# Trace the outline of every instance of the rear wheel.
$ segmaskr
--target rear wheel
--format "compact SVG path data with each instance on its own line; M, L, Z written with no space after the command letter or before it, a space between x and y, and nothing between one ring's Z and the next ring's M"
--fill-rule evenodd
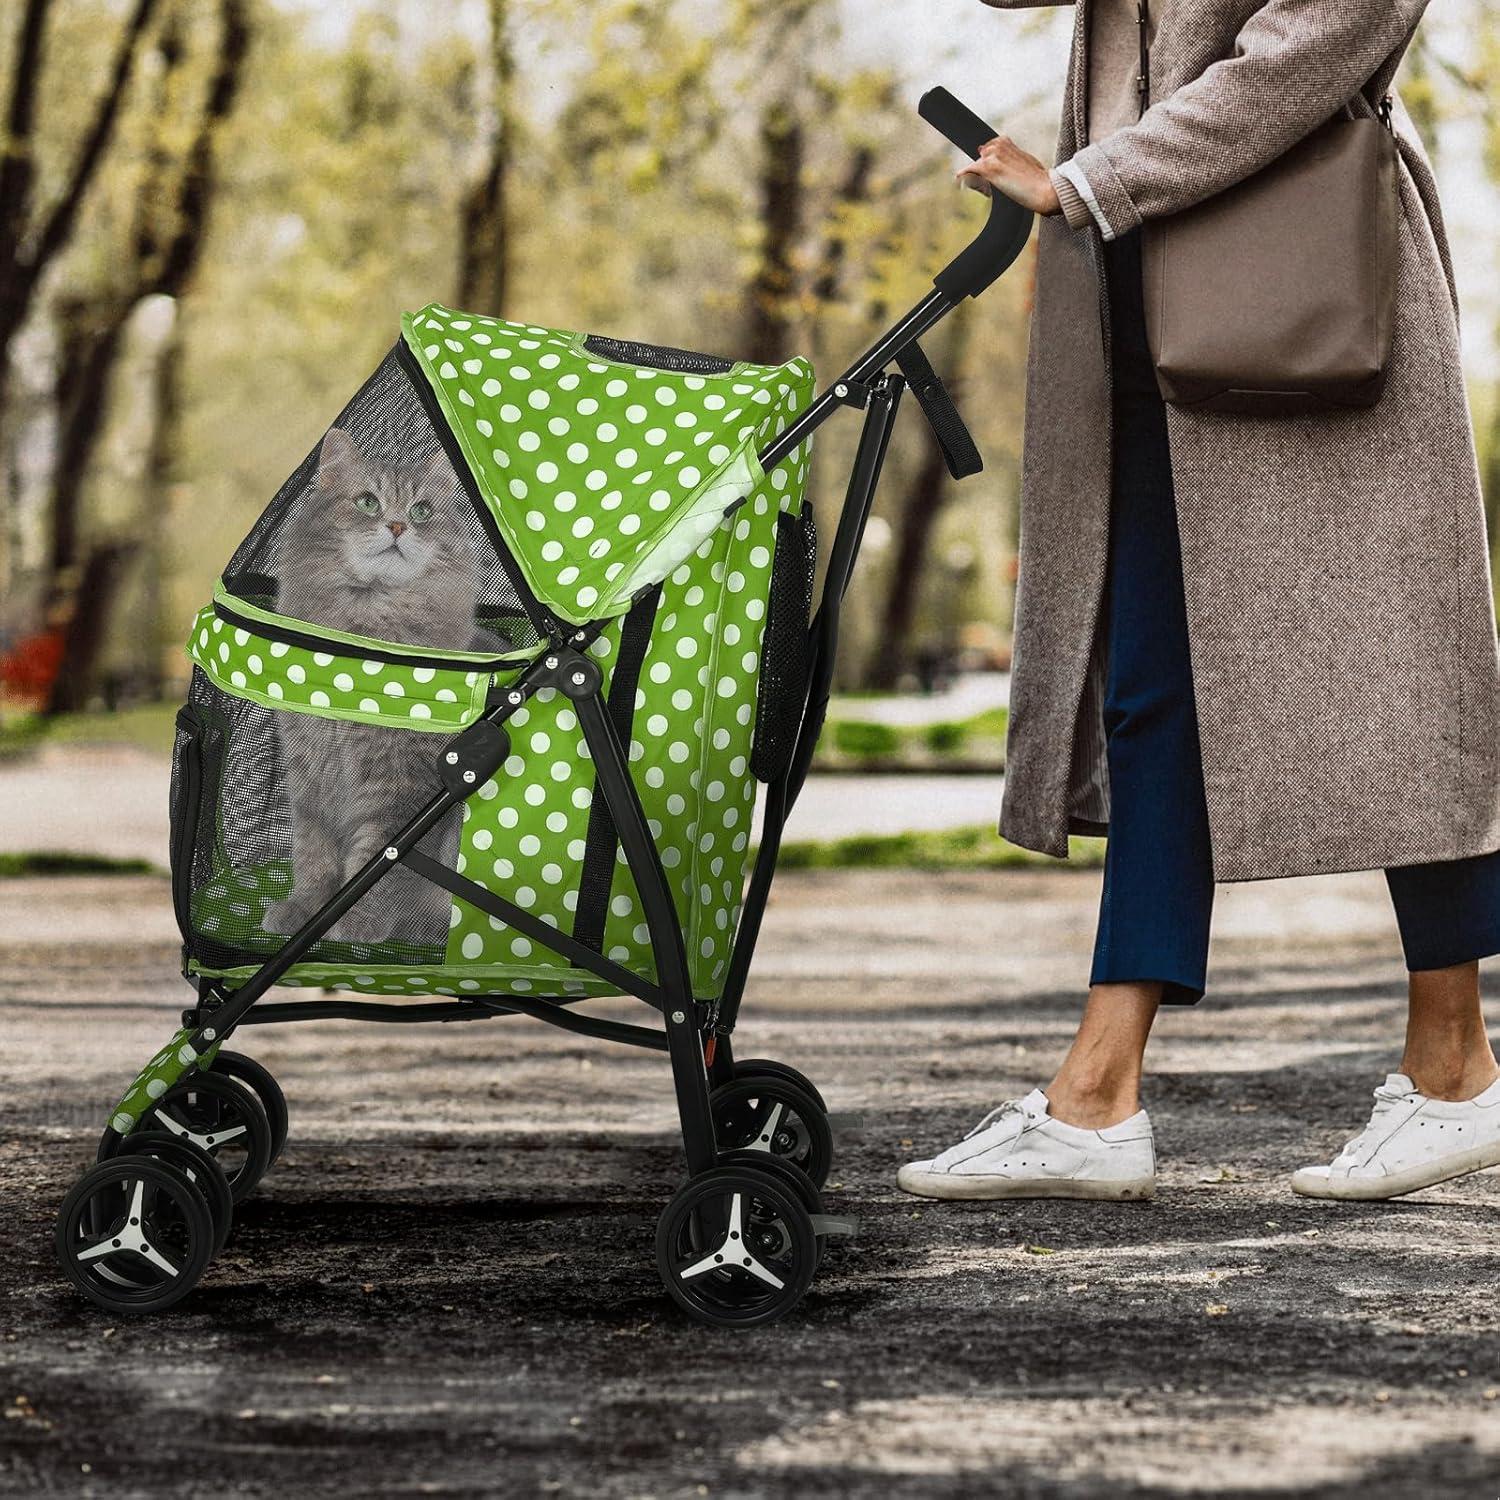
M713 1169L685 1183L664 1210L658 1225L656 1244L658 1269L667 1290L677 1304L698 1322L721 1327L748 1327L774 1322L793 1308L805 1293L817 1265L818 1248L812 1222L799 1194L782 1180L780 1173L738 1165Z
M712 1091L710 1098L718 1147L722 1151L751 1150L783 1158L800 1168L819 1189L826 1184L831 1166L833 1142L827 1114L816 1097L793 1081L764 1074L758 1077L736 1078Z
M174 1166L148 1156L122 1155L93 1166L65 1198L58 1216L56 1247L63 1271L83 1295L111 1312L129 1313L158 1311L178 1303L201 1279L213 1252L215 1232L209 1207L198 1187Z
M769 1059L754 1058L734 1061L733 1078L737 1081L748 1078L770 1078L783 1080L797 1085L815 1100L826 1115L828 1111L827 1104L820 1092L810 1079L796 1068L784 1063Z

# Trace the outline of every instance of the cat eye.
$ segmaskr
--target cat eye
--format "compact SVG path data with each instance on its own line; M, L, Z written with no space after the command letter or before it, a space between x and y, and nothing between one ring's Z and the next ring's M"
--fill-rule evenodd
M422 523L429 519L434 511L431 502L424 500L418 500L408 510L409 519L416 523Z
M368 491L355 496L354 503L358 509L367 514L374 515L379 513L381 507L379 499Z

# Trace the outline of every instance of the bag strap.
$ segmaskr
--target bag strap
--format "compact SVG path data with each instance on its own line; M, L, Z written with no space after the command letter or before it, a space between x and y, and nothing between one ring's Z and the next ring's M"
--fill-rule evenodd
M953 479L963 479L983 471L983 459L952 398L919 345L913 341L895 358L931 427Z

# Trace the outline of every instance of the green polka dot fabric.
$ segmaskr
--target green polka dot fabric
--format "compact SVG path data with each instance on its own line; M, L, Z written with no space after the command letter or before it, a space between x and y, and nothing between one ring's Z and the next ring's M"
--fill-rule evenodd
M763 478L756 454L813 397L814 371L802 358L777 367L740 363L721 374L692 374L612 361L586 347L584 335L465 313L434 303L403 318L403 336L424 371L481 493L537 599L560 620L582 624L623 614L639 591L668 577L713 532L726 510L755 491Z
M268 707L388 727L454 733L474 722L482 714L491 683L510 681L519 669L496 673L460 666L440 667L317 650L254 634L249 629L224 621L212 603L199 612L189 637L187 654L222 690ZM249 614L241 600L233 604L235 614Z
M189 1042L190 1031L183 1027L144 1067L111 1113L108 1125L123 1136L134 1129L145 1112L192 1068L209 1068L220 1047L217 1042L199 1054Z
M432 304L403 325L498 528L541 606L563 621L603 626L588 648L601 669L613 716L629 709L629 767L678 908L697 996L711 1000L723 989L750 855L756 784L750 765L762 646L780 515L799 513L808 472L808 443L766 475L755 455L792 423L813 397L813 370L801 360L777 367L738 364L720 374L689 374L601 359L579 335L460 313ZM454 866L465 876L564 933L576 934L583 919L607 958L651 981L656 978L639 892L617 847L590 837L597 793L595 772L572 702L550 687L533 694L508 718L509 759L466 800ZM515 680L525 662L446 652L441 663L402 660L402 643L369 642L280 617L221 591L195 621L188 654L220 691L268 708L396 728L457 733L480 716L491 687ZM326 940L280 982L392 996L591 996L618 990L457 897L441 962L380 962L370 950ZM194 886L190 920L199 933L233 931L242 954L270 956L285 940L262 926L267 907L285 897L292 873L285 859L239 860L220 837L210 878ZM214 967L193 958L190 973L247 979L254 964ZM287 635L313 636L327 647L287 643ZM615 686L623 655L631 671Z

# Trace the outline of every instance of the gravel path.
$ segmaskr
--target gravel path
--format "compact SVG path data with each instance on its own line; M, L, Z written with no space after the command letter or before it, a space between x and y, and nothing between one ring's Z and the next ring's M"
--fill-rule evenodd
M1394 1205L1336 1206L1290 1198L1286 1172L1332 1151L1361 1120L1398 1041L1403 984L1382 880L1366 876L1226 889L1209 1002L1161 1024L1150 1091L1164 1173L1152 1205L928 1206L895 1193L890 1174L902 1155L949 1138L997 1100L1048 1076L1076 1013L1098 883L1090 874L1021 871L922 879L893 873L783 878L769 918L740 1050L794 1061L867 1124L841 1141L829 1202L863 1218L861 1238L833 1248L803 1309L779 1327L740 1337L690 1327L666 1304L650 1261L652 1225L681 1172L663 1060L517 1022L406 1031L327 1022L241 1033L286 1085L292 1140L197 1294L178 1310L145 1322L108 1319L72 1297L50 1263L51 1219L121 1086L171 1029L182 1000L165 883L154 879L6 882L0 898L0 1493L183 1496L445 1495L734 1496L1494 1496L1500 1492L1500 1178L1485 1173Z

